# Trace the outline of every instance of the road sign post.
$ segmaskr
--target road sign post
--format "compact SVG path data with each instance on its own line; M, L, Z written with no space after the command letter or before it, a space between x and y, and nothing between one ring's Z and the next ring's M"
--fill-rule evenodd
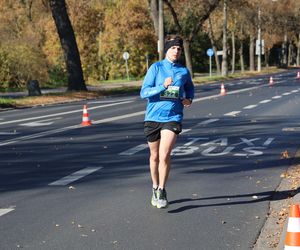
M129 53L128 52L124 52L123 55L123 59L125 60L126 66L126 68L127 78L129 82L129 72L128 65Z
M214 54L213 48L212 50L211 48L207 50L207 54L209 57L209 68L210 78L212 75L212 63L211 58Z

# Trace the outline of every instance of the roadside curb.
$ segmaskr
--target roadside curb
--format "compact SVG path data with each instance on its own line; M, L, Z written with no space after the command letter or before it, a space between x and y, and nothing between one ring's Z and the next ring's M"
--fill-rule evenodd
M293 173L298 170L299 172L299 166L298 160L300 156L300 149L298 149L295 154L295 155L291 160L291 164L285 173L282 174L282 179L275 191L274 196L270 202L269 211L264 225L252 250L265 250L284 249L284 244L287 226L290 205L296 203L300 203L299 184L299 176L295 177ZM297 185L295 188L295 178Z

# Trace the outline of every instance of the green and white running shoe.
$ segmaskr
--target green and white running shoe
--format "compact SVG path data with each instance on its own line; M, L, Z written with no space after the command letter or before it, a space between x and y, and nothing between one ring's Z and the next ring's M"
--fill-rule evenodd
M157 208L166 208L168 206L167 193L165 189L158 189L157 192L157 199L158 197L157 204Z
M157 190L159 189L152 188L152 192L151 205L155 207L157 206L158 197L157 196Z

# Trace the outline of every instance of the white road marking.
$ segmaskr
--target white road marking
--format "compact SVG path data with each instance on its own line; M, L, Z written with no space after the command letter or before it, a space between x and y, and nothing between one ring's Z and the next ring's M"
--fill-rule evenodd
M101 169L103 168L101 167L88 167L81 170L75 172L63 178L49 184L47 185L54 186L63 186L67 185L84 177Z
M181 134L191 131L191 129L183 129L181 133Z
M61 116L63 115L70 114L74 113L83 112L82 109L78 109L78 110L69 111L58 113L41 116L35 117L26 118L17 120L13 120L4 122L0 122L0 125L15 123L24 122L28 121L41 119L45 118ZM88 110L90 110L102 108L114 106L121 105L128 103L134 102L132 101L125 101L123 102L122 102L106 104L99 106L93 107L89 107Z
M46 126L50 125L54 123L54 120L58 120L63 118L59 117L57 118L55 118L43 120L32 122L20 124L18 125L21 126L35 127L42 126Z
M18 137L10 140L5 140L7 141L0 142L0 146L2 146L16 143L22 141L38 138L45 137L43 136L51 135L62 132L78 128L82 128L82 126L80 125L74 125L68 127L56 129L48 131L38 133L30 135Z
M292 94L291 92L287 92L285 93L281 94L285 96Z
M238 115L241 111L234 111L224 114L224 116L234 116Z
M293 90L290 92L295 93L296 93L300 90Z
M134 154L147 148L148 148L148 144L141 144L137 146L129 149L118 154L124 156L129 156Z
M0 132L0 135L14 135L19 134L19 132Z
M263 104L267 103L272 101L268 99L267 99L265 100L258 102Z
M275 138L268 138L263 144L263 146L268 146L272 143Z
M264 86L265 85L262 85L258 86L252 87L244 89L243 89L232 91L229 92L228 90L226 93L227 95L239 93L248 91L260 88ZM220 94L215 94L217 95L213 95L205 97L197 98L193 99L193 103L195 102L199 102L205 100L207 100L220 97Z
M2 146L16 143L22 141L38 138L63 132L75 129L81 128L83 127L79 124L80 125L75 125L63 128L56 129L42 132L30 135L18 137L13 139L0 142L0 146ZM103 123L110 122L123 119L130 117L141 115L145 113L145 111L139 111L141 112L136 112L131 114L127 114L125 115L108 118L96 121L93 121L93 124L99 124Z
M286 127L282 129L282 131L287 132L293 132L300 131L300 127Z
M5 209L0 209L0 216L2 216L16 209L14 208L3 208Z
M206 120L202 122L198 123L198 125L206 125L220 120L218 119L209 119L207 120Z
M283 97L281 96L276 96L272 97L272 99L278 99Z
M126 119L127 118L136 116L141 115L142 115L146 112L144 111L138 111L140 112L130 113L132 114L127 114L119 116L108 118L96 121L93 120L93 124L99 124L103 123L110 122L122 119Z
M243 108L244 109L252 109L258 106L256 105L249 105Z

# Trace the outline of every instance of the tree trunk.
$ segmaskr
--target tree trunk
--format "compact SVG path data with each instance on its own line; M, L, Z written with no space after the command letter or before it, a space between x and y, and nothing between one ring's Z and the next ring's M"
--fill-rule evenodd
M269 55L270 57L269 49L265 47L264 50L265 50L264 55L265 64L267 69L269 68Z
M288 61L287 56L287 35L285 30L284 38L284 42L282 44L282 65L285 69L287 66L287 59Z
M232 38L231 36L232 40L232 67L231 74L234 74L235 72L235 58L236 54L235 41L235 34L233 30L232 33Z
M163 60L164 56L164 23L163 6L163 0L159 0L159 60Z
M300 64L300 34L299 32L298 37L297 51L297 55L296 62L297 66L299 66Z
M220 71L220 66L219 59L217 53L217 49L214 37L213 29L212 28L211 20L209 17L208 22L208 26L209 24L208 28L209 32L208 33L211 43L212 47L214 51L214 55L217 71L217 75L220 75L221 69Z
M184 55L185 55L186 67L188 68L191 75L192 78L193 76L192 61L190 49L190 42L188 40L184 39L183 39Z
M84 81L79 52L78 49L73 29L67 12L65 0L50 0L50 6L52 14L57 30L60 40L61 44L64 54L65 60L68 76L68 91L82 91L82 90L86 91L87 89Z
M244 55L243 50L244 44L243 46L243 41L241 40L240 44L240 48L239 52L240 58L241 71L243 74L245 70L244 61Z
M288 67L290 67L292 63L293 57L293 46L290 40L288 47Z
M150 13L153 23L155 31L155 33L158 39L159 35L159 19L158 4L158 0L148 0L150 9Z
M250 71L254 71L255 69L254 59L255 57L254 53L255 45L254 41L255 39L252 33L250 35L249 55L249 60L250 60L249 64L250 68L249 69Z
M223 13L224 20L223 25L223 48L222 65L222 76L228 76L228 72L227 55L227 0L224 0Z

